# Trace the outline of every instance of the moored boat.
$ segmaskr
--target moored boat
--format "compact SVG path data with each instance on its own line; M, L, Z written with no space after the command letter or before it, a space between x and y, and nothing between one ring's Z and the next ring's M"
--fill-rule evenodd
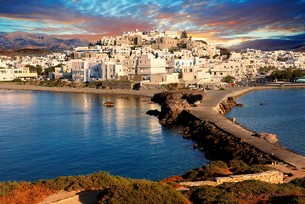
M103 104L103 105L107 107L113 107L114 105L114 103L110 101L108 101Z

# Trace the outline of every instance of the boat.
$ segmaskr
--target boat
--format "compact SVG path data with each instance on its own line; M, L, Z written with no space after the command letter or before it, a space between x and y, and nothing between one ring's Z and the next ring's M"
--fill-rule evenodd
M103 105L107 107L113 107L114 105L114 103L110 101L108 101L103 104Z

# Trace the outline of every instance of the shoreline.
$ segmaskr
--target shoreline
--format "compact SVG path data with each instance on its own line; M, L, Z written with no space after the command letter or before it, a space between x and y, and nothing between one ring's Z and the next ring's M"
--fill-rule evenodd
M145 97L150 97L150 98L156 93L160 92L162 90L138 90L116 89L103 89L87 88L83 88L61 87L50 87L40 86L25 84L18 84L10 82L11 83L1 82L0 83L0 90L5 90L26 91L44 91L48 92L67 93L71 93L92 94L107 94L120 96L124 96Z
M219 113L220 111L219 104L229 97L237 98L250 92L255 91L271 89L286 89L305 88L305 86L293 86L291 87L287 86L283 87L265 86L259 86L257 87L228 87L225 91L213 90L208 90L208 96L199 106L191 108L190 113L194 116L203 121L207 121L211 122L223 131L228 133L237 138L244 140L248 144L261 151L273 156L275 158L298 169L305 170L305 157L290 150L280 145L276 145L277 151L276 155L267 148L274 150L272 144L265 141L265 140L252 136L255 132L244 127L239 124L233 122L223 114ZM121 96L145 97L150 98L156 93L160 93L162 90L134 90L112 89L77 88L67 87L48 87L25 84L21 84L0 82L0 90L35 91L41 91L65 93L106 94ZM292 157L297 157L297 159L291 159L284 155L288 152L290 152ZM233 125L235 128L227 128ZM259 145L263 143L263 148ZM244 138L243 134L247 135ZM282 150L284 154L280 152Z

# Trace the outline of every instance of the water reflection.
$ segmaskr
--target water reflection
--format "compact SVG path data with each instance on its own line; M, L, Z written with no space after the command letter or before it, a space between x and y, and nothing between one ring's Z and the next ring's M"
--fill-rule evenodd
M33 97L31 92L21 92L5 90L0 90L0 106L8 108L6 109L8 110L12 110L18 108L28 107L32 106L35 101L36 101L36 97L35 96ZM15 105L14 107L10 106L10 105L13 100Z
M111 174L136 178L143 178L156 180L172 175L183 173L187 170L201 166L206 161L203 154L193 150L191 141L183 140L181 136L175 137L173 132L160 126L156 117L145 115L146 110L161 108L156 104L148 104L139 98L132 98L128 100L108 95L54 93L40 92L20 92L6 93L9 97L3 100L4 93L0 91L0 109L1 118L0 129L5 130L0 132L0 180L32 180L55 177L62 175L75 175L92 173L101 170L110 172ZM114 107L106 107L102 104L109 100L114 101ZM21 107L23 115L13 107ZM5 106L1 105L2 100L6 101ZM7 108L12 111L5 112Z

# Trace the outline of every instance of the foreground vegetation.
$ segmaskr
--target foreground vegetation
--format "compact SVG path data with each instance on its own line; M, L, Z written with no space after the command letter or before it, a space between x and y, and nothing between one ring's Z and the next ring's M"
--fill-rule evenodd
M192 188L189 194L190 200L195 203L236 203L249 203L247 204L256 203L305 203L305 188L304 184L305 180L304 178L302 179L297 179L289 183L279 184L272 184L260 181L253 181L255 180L241 182L237 183L225 183L221 185L214 187L211 186L195 187Z
M48 180L41 180L34 183L24 182L6 182L0 183L0 203L10 204L17 203L21 204L36 203L40 202L49 195L53 194L61 190L69 191L80 190L91 190L96 189L100 190L100 194L97 203L157 203L155 204L164 203L188 203L187 199L179 192L169 185L163 183L144 180L138 180L128 179L120 177L112 176L105 172L97 173L85 176L66 176Z
M209 180L216 176L223 176L232 174L251 173L255 173L270 170L266 167L261 165L253 165L251 166L239 161L232 161L228 164L221 161L213 161L211 164L195 170L190 171L182 176L178 176L167 179L160 182L155 182L144 180L135 180L111 175L105 172L100 172L85 176L64 176L53 179L45 180L40 180L34 183L26 182L4 182L0 183L0 203L12 204L17 203L21 204L42 202L46 197L60 191L73 191L98 190L99 194L96 203L136 203L179 203L183 204L192 203L289 203L305 203L305 178L292 180L290 183L278 184L272 184L260 181L247 181L236 183L225 183L216 187L210 186L192 187L187 191L179 192L175 188L181 187L178 181L188 181L201 179L205 180Z

